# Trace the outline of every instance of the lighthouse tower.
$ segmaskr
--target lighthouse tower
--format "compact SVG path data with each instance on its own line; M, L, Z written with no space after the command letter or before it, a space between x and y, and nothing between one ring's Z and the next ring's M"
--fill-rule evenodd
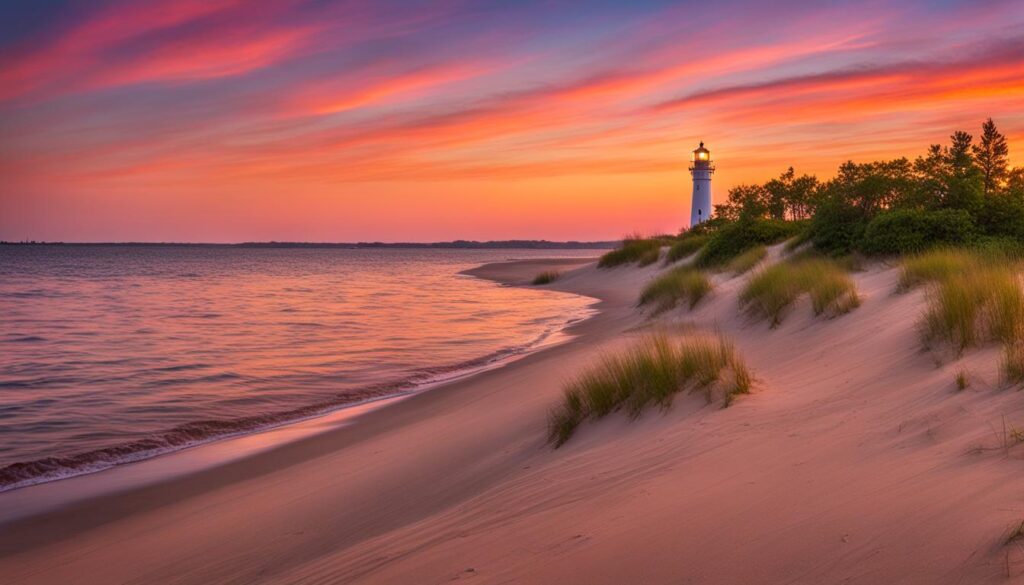
M715 169L712 163L709 150L704 147L704 143L700 142L699 148L693 151L689 169L693 178L691 217L690 226L693 227L709 219L712 213L711 176Z

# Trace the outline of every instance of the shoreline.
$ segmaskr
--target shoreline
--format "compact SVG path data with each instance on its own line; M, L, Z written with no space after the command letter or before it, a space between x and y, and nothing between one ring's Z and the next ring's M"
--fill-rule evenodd
M0 527L5 527L85 504L89 501L160 486L194 474L216 473L217 468L230 465L323 433L329 433L344 426L358 423L359 418L400 401L439 389L445 386L469 381L484 373L505 367L536 354L574 341L577 336L573 330L581 324L598 316L601 299L591 297L594 301L582 315L571 318L557 330L544 333L523 351L514 351L485 363L447 373L442 378L418 383L411 389L329 408L317 413L245 431L217 436L185 446L65 476L49 478L0 490ZM508 286L526 286L532 274L523 271L553 268L570 269L594 263L596 259L579 257L510 260L480 265L454 274L487 280ZM282 439L260 447L238 450L231 445L275 434L292 434L299 438ZM81 487L76 483L89 479L85 497L72 493ZM32 506L34 498L44 489L51 492L42 496L43 505ZM218 456L194 456L198 451L221 452ZM135 473L116 474L129 469ZM6 553L0 546L0 557Z

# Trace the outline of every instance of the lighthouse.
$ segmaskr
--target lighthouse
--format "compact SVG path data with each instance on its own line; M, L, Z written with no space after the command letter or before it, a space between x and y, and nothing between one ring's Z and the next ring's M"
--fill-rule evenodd
M712 163L709 150L704 147L705 143L701 142L698 148L692 152L691 164L689 168L693 179L691 215L690 224L691 228L711 218L712 208L711 177L715 169Z

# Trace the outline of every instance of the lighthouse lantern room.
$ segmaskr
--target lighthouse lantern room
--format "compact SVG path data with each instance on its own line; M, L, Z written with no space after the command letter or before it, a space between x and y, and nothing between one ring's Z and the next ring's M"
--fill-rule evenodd
M712 208L711 177L715 169L708 150L702 141L698 148L692 152L690 170L693 180L693 185L690 226L693 227L711 218Z

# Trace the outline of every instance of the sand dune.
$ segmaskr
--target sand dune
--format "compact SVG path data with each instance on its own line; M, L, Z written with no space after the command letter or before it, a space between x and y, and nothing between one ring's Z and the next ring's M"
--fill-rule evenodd
M921 293L894 294L897 270L879 265L854 276L865 303L848 315L829 320L814 318L808 304L798 304L776 330L739 313L736 297L745 277L715 276L716 291L693 311L677 309L652 322L634 307L639 290L661 267L598 270L595 266L531 261L484 266L472 274L519 285L543 269L571 270L549 287L600 298L600 315L574 327L576 339L492 371L412 397L359 418L357 423L188 477L84 503L0 527L0 572L2 583L440 583L463 580L484 583L997 583L1024 579L1024 548L1004 544L1009 527L1024 520L1024 497L1017 483L1024 451L1003 447L1003 423L1024 425L1020 394L1000 389L996 348L974 351L958 361L921 350L914 324L922 305ZM755 391L726 410L682 394L667 413L652 411L633 422L617 415L586 425L558 451L545 445L545 419L565 380L605 351L612 351L654 326L719 330L733 338L757 378ZM971 387L958 393L953 376L965 368Z

